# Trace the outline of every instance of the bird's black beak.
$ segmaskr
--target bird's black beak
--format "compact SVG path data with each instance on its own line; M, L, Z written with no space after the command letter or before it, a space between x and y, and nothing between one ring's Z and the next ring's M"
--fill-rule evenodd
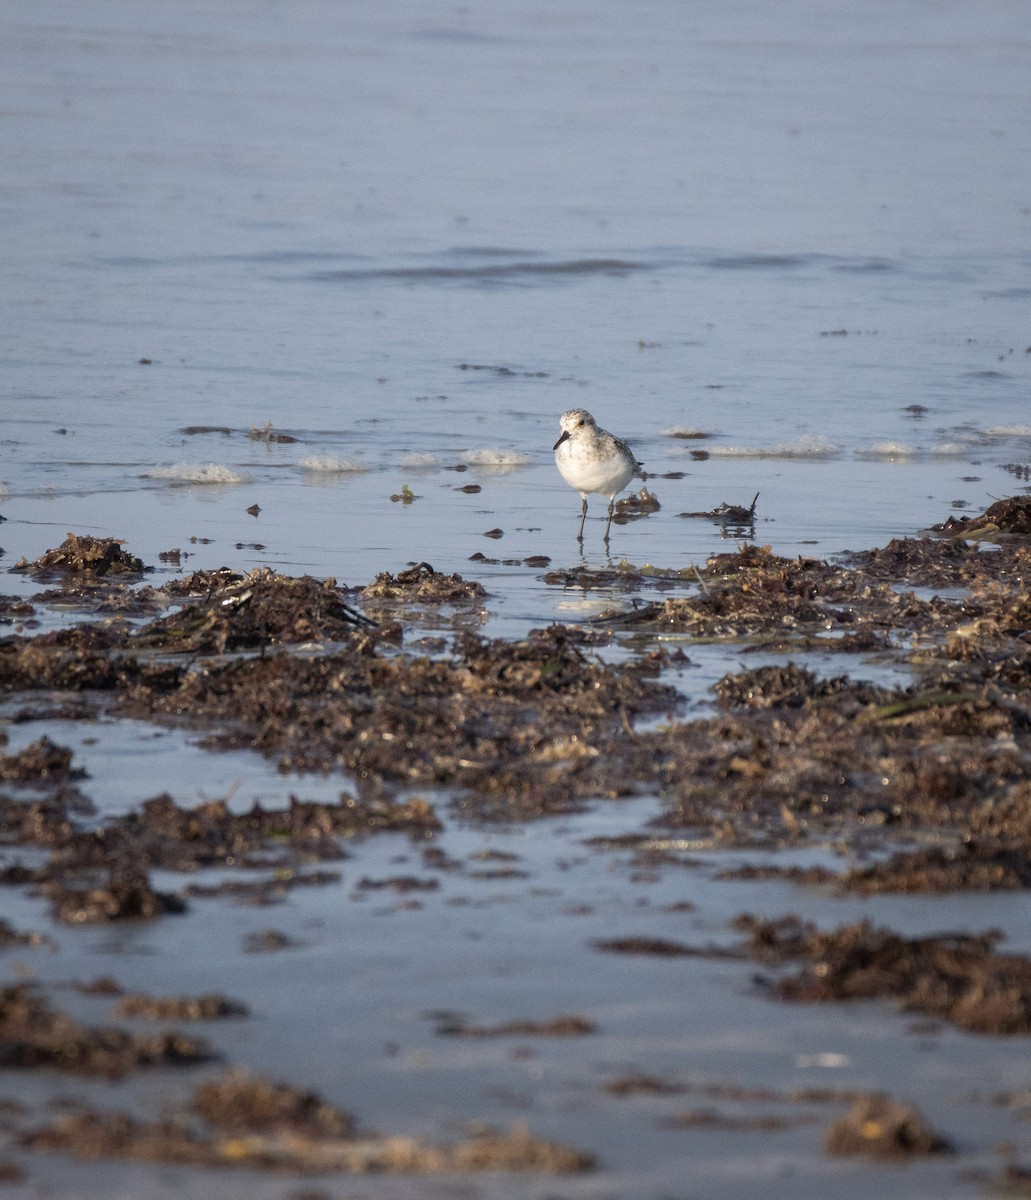
M570 438L570 433L566 430L564 430L558 440L554 445L553 450L557 450L560 445Z

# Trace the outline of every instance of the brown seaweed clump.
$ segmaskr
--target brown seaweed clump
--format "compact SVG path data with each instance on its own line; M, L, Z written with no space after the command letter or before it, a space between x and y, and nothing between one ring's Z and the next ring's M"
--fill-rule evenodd
M45 935L34 932L25 932L17 930L4 918L0 918L0 951L8 949L14 946L35 948L45 946L56 948L53 942Z
M744 915L735 923L749 934L745 952L766 963L803 962L800 971L772 983L773 992L782 999L807 1002L894 998L903 1010L921 1012L947 1021L970 1032L998 1035L1031 1034L1031 958L997 953L995 935L947 934L911 939L864 921L825 933L793 916L770 922Z
M82 1026L68 1014L50 1007L37 989L24 983L0 988L0 1066L9 1069L53 1069L83 1075L96 1075L116 1079L140 1067L188 1065L210 1061L217 1057L205 1041L173 1032L139 1035L111 1027L94 1028Z
M359 595L366 614L379 623L380 637L400 640L402 629L401 623L435 627L446 625L456 628L473 628L485 623L488 614L483 604L487 594L481 584L457 574L446 574L436 571L429 563L421 562L395 574L382 572L360 591Z
M315 1094L250 1076L246 1071L232 1070L220 1078L204 1084L196 1089L191 1106L194 1111L215 1126L237 1133L290 1129L295 1134L304 1134L310 1137L337 1138L347 1137L354 1132L354 1121L350 1115L334 1108Z
M50 787L57 781L61 782L84 777L85 771L72 768L72 751L57 745L44 735L16 754L0 756L0 780L10 782Z
M732 529L740 530L743 536L754 536L754 525L756 509L759 493L756 493L748 506L723 502L711 510L679 513L680 518L697 519L707 519L721 525L728 532ZM707 458L707 452L700 452Z
M120 1018L135 1019L145 1019L154 1021L183 1020L195 1021L248 1016L247 1005L229 999L221 994L209 994L197 997L168 996L164 997L154 997L139 993L126 993L119 998L115 1007L115 1015Z
M671 939L641 936L622 937L596 940L593 944L595 948L605 952L639 956L670 957L695 957L709 953Z
M292 797L286 809L266 809L256 803L249 811L234 815L223 800L210 801L193 808L180 807L166 794L145 801L139 810L113 820L101 829L79 830L71 808L59 797L26 804L0 797L0 815L8 838L52 850L50 863L26 871L26 882L36 882L52 900L57 918L77 923L126 918L147 918L186 908L179 897L150 889L145 872L149 867L188 872L204 866L257 865L277 868L274 879L240 888L285 892L289 887L326 882L326 875L298 874L292 867L303 860L341 858L340 841L354 836L389 830L425 837L443 828L431 805L419 796L403 802L374 797L362 802L345 794L337 803L304 802ZM202 887L193 887L192 894L206 894ZM106 872L106 884L95 878ZM232 890L232 885L221 885L217 890Z
M943 588L967 587L987 579L1019 585L1031 567L1031 549L1017 543L989 550L976 542L968 542L957 536L954 540L938 538L895 538L882 547L844 554L844 561L867 576L897 585Z
M280 575L261 567L244 576L181 581L179 591L192 596L208 582L208 590L202 598L165 617L150 623L133 641L137 647L184 653L223 653L273 645L347 640L357 628L374 624L344 602L341 591L332 580L322 582L307 576L295 578Z
M785 665L773 665L727 675L718 680L713 689L719 707L728 710L748 708L753 710L774 708L783 709L798 709L815 699L833 695L846 689L850 681L845 677L836 677L829 680L821 680L811 671L789 662Z
M830 888L836 892L869 895L887 893L938 893L1011 891L1031 889L1031 859L1027 851L996 842L969 840L955 846L933 846L921 850L898 852L875 864L838 873L823 867L744 866L720 873L720 879L757 880L779 879L796 884Z
M151 864L177 870L244 860L257 852L284 845L307 857L339 858L339 840L373 832L400 831L423 837L439 831L443 827L432 806L419 796L403 802L382 798L359 800L346 794L336 803L303 801L291 796L286 809L267 809L256 803L245 813L233 814L224 800L209 801L194 808L179 807L166 793L145 802L138 813L130 814L111 827L110 851L116 852L124 840Z
M153 889L146 872L154 867L185 872L212 865L267 868L275 873L257 880L228 880L212 886L194 885L184 890L189 896L235 895L270 904L293 888L337 881L336 872L300 872L297 866L312 859L339 859L345 855L339 843L356 835L391 830L426 838L443 828L431 805L419 796L401 802L374 796L362 801L345 795L336 803L304 802L291 797L288 808L267 810L257 803L244 813L233 814L224 801L210 801L194 808L179 807L167 794L145 801L139 810L114 819L101 828L79 829L75 795L64 790L27 804L0 795L0 820L7 841L50 849L50 861L28 868L15 863L0 871L0 882L34 885L50 899L54 918L73 924L149 919L187 909L182 896Z
M950 669L905 688L886 688L843 677L824 680L789 663L726 676L715 688L723 714L640 736L636 748L647 742L665 785L667 809L662 822L671 827L703 829L726 845L761 839L779 844L833 831L895 826L901 829L941 830L985 843L1005 841L1011 849L1031 853L1031 792L1027 785L1031 730L1025 700L1008 696L1001 688Z
M661 505L656 495L646 487L642 487L639 492L630 494L616 502L615 509L614 524L625 524L629 521L650 515L655 512L660 511Z
M44 884L42 890L50 897L54 919L78 925L127 920L150 920L166 914L180 914L186 911L186 904L178 896L153 889L144 874L135 871L131 878L118 878L118 869L112 869L110 882L105 885L80 887L60 877Z
M842 562L776 556L768 546L745 545L737 552L711 556L704 571L669 573L647 568L639 572L625 565L618 574L624 584L666 586L697 583L697 593L637 605L631 612L606 612L597 622L604 627L631 629L643 634L676 632L698 639L761 642L768 648L797 647L846 652L893 650L911 654L903 639L907 635L918 635L922 648L937 647L934 652L952 656L957 646L946 640L958 634L973 645L981 633L999 624L1013 635L1027 628L1017 611L1025 594L1024 582L1031 572L1031 546L1017 542L989 550L960 540L895 539L885 547L844 555ZM969 588L963 598L919 597L899 587ZM552 573L546 582L592 582Z
M1018 538L1031 540L1031 496L1026 495L1001 499L990 505L982 514L966 517L949 516L944 523L932 527L934 531L945 536L994 541Z
M334 1173L450 1174L494 1171L566 1174L590 1169L592 1158L576 1149L538 1139L521 1125L505 1133L485 1133L448 1145L435 1145L416 1138L359 1132L350 1114L335 1108L316 1095L235 1071L196 1090L188 1108L168 1119L147 1123L121 1113L82 1112L61 1117L51 1125L29 1131L20 1138L21 1145L31 1150L62 1153L89 1160L111 1158L131 1161L246 1168L297 1174Z
M658 666L647 659L622 667L611 667L587 657L578 647L576 632L556 626L518 642L486 641L469 634L458 639L448 660L379 655L372 644L315 658L275 655L208 666L203 672L183 673L175 688L135 688L121 711L137 716L182 719L216 728L207 743L224 747L244 745L275 757L284 770L343 770L390 785L423 786L452 783L506 801L505 818L517 817L525 800L527 815L564 810L586 795L624 794L634 783L603 761L598 744L626 731L638 713L670 711L678 703L675 690L650 678Z
M124 540L68 533L65 541L59 547L47 550L42 556L32 562L21 560L10 570L28 574L40 579L84 575L96 577L123 576L141 576L145 569L142 560L123 550Z
M843 650L874 648L887 632L896 628L930 630L950 620L957 606L938 599L922 600L909 593L897 593L888 584L842 566L811 559L788 559L773 554L770 547L746 545L739 552L712 556L697 577L701 589L698 594L641 604L631 612L605 613L598 621L642 631L681 632L700 639L741 640L772 635L796 643L820 634L820 648ZM847 636L828 639L828 632ZM860 636L866 644L856 644Z
M29 637L8 636L0 639L0 692L55 690L96 693L125 688L140 680L157 680L177 677L181 668L166 664L142 663L127 652L129 631L121 624L92 622Z
M581 1014L563 1014L547 1020L516 1019L493 1025L479 1026L468 1023L460 1017L449 1018L442 1021L435 1030L438 1035L468 1038L486 1038L512 1036L531 1037L579 1037L593 1034L597 1029L596 1023Z
M885 1096L874 1094L857 1099L847 1113L832 1124L825 1134L824 1147L828 1154L842 1156L860 1155L878 1159L893 1160L953 1152L949 1143L928 1126L917 1109Z
M34 605L20 597L12 595L0 593L0 624L10 624L17 620L33 617L37 611ZM3 552L0 547L0 556Z
M429 563L421 562L395 575L388 572L382 572L361 591L362 601L396 601L417 605L466 603L483 599L486 595L484 588L478 582L464 579L458 574L447 575L436 571Z

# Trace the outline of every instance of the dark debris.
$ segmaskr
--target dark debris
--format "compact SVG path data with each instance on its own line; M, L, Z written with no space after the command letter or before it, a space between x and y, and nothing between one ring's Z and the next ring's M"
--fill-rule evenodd
M142 560L123 550L124 540L69 534L59 547L48 550L35 561L21 560L10 569L14 572L30 574L37 579L50 579L68 576L142 576L145 569Z
M516 1019L493 1025L473 1025L461 1019L454 1019L441 1022L436 1029L437 1035L467 1038L486 1038L511 1036L528 1037L581 1037L597 1032L596 1023L581 1014L564 1014L547 1020Z
M828 1154L839 1156L861 1155L881 1160L905 1159L953 1152L948 1142L929 1126L916 1108L885 1096L871 1095L857 1100L846 1114L833 1123L825 1133L824 1146Z
M968 1032L997 1035L1014 1035L1031 1033L1031 959L996 951L997 935L944 934L912 939L864 921L824 933L792 916L771 921L744 916L736 924L748 934L747 954L769 965L799 961L803 964L795 975L779 976L771 985L774 994L785 1000L808 1002L849 1001L863 999L895 999L901 1008L945 1020Z

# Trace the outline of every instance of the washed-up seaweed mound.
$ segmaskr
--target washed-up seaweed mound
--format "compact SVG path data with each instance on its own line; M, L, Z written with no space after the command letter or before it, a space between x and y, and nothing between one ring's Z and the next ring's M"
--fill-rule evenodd
M955 847L933 847L910 853L898 853L881 863L847 872L841 882L845 890L867 895L888 892L946 893L964 891L1010 891L1031 889L1031 844L1025 850L999 841L970 839Z
M213 571L179 581L163 589L144 589L135 593L134 609L152 609L158 601L185 601L177 611L152 621L138 630L120 621L86 623L30 638L12 637L0 639L0 690L38 689L91 690L125 689L138 682L176 678L180 668L152 657L156 654L215 654L253 650L273 646L346 641L361 631L374 631L375 623L345 603L343 590L330 581L280 576L263 568L242 576Z
M1015 543L992 549L985 548L976 542L968 542L959 537L954 540L923 538L894 538L886 546L864 551L844 554L843 561L873 579L888 581L896 585L943 588L965 587L988 578L1017 585L1031 568L1031 548Z
M802 961L798 973L778 979L771 985L775 994L788 1001L819 1002L884 998L896 999L901 1008L940 1018L971 1032L1004 1035L1031 1033L1031 959L996 952L996 935L947 934L911 939L886 929L879 929L864 921L824 933L792 916L771 922L744 917L737 924L748 933L747 954L768 964Z
M338 858L340 839L382 831L403 831L426 836L442 828L432 806L417 796L401 803L380 796L361 801L344 794L336 804L293 799L285 809L266 809L256 803L245 813L233 814L223 800L210 801L193 808L180 807L166 793L144 802L138 810L109 821L101 828L79 829L73 796L63 792L29 804L0 796L0 817L8 840L49 849L54 853L50 863L24 872L27 880L40 884L53 900L61 918L79 923L102 919L137 918L183 910L177 898L149 891L142 872L154 868L181 871L236 862L246 866L254 856L277 847L297 858ZM104 886L96 881L97 872L106 872L110 881Z
M946 536L993 541L1012 539L1031 539L1031 495L1000 499L988 507L984 513L968 517L949 516L944 523L932 527L933 531Z
M246 861L248 855L282 843L312 857L338 857L337 841L357 834L389 830L427 834L440 829L440 823L429 803L416 797L403 803L379 797L361 801L344 794L336 804L291 799L285 809L266 809L256 803L245 813L233 814L224 801L214 800L190 809L178 806L166 793L145 802L139 810L110 827L110 852L117 854L122 842L138 848L152 865L181 870L233 860Z
M119 1078L140 1067L189 1065L209 1061L217 1056L203 1040L171 1032L143 1035L129 1033L114 1027L93 1028L84 1026L62 1011L51 1008L36 988L24 983L0 988L0 1066L5 1068L30 1069L48 1068L79 1074Z
M54 943L45 935L34 932L24 932L16 929L6 920L0 917L0 951L15 947L35 947L46 946L54 948Z
M870 1095L856 1100L846 1114L832 1124L825 1135L824 1146L828 1154L841 1156L858 1155L881 1160L898 1160L934 1154L951 1153L952 1149L948 1142L929 1126L917 1109L882 1095Z
M193 1021L243 1017L248 1015L247 1006L218 994L209 994L196 997L172 996L156 997L138 993L129 993L120 996L115 1007L115 1015L122 1018L158 1021L180 1020Z
M145 569L142 560L123 550L123 540L68 533L65 541L57 548L50 549L34 561L21 560L10 570L29 574L38 579L83 575L97 577L120 576L141 576Z
M482 599L486 596L485 590L478 582L463 579L460 575L437 572L430 564L422 562L396 574L382 572L361 591L362 601L367 602L398 601L407 604L428 605L465 603Z
M59 1117L53 1124L24 1133L19 1142L28 1149L68 1154L86 1160L105 1159L270 1170L291 1174L330 1173L452 1174L491 1171L567 1174L590 1169L592 1158L578 1150L537 1138L521 1125L505 1133L486 1133L447 1145L431 1144L416 1138L358 1131L350 1114L333 1107L317 1095L235 1071L197 1088L189 1105L165 1120L146 1123L122 1113L82 1112Z
M988 551L948 540L899 539L854 567L779 556L753 545L711 558L704 571L618 574L683 594L612 615L588 632L557 626L511 642L466 635L433 642L434 659L396 648L399 624L457 596L473 599L472 621L480 620L479 587L420 564L369 586L395 632L369 626L332 582L220 571L199 573L165 585L183 609L136 629L121 621L93 622L51 634L0 639L0 688L10 692L57 688L74 693L82 715L98 709L204 729L209 748L256 748L287 770L346 770L369 782L362 799L410 786L453 786L466 813L510 819L569 809L585 800L651 789L664 795L666 826L698 830L717 843L781 842L888 827L942 829L1016 855L1031 853L1031 607L1021 580L1031 552L1017 545ZM650 638L672 631L686 638L733 640L764 647L876 652L913 668L917 681L906 687L877 686L842 675L825 678L790 662L727 674L715 687L718 714L665 727L635 728L638 717L676 712L677 694L654 676L685 657ZM988 861L925 870L925 877L1013 881L1022 877L1015 858L999 873ZM963 597L926 599L893 589L893 573L966 584ZM599 662L593 646L632 633L636 655L615 665ZM193 663L182 653L265 650L280 652L228 661ZM323 654L302 656L285 652L308 641L323 641ZM53 816L41 808L32 818L44 826Z
M212 654L281 644L346 640L357 628L372 624L344 602L341 591L331 581L321 582L307 576L298 578L285 577L262 568L228 581L212 580L220 584L180 610L149 624L133 640L133 645L142 649ZM185 591L185 595L196 595L196 591Z
M371 644L314 659L279 655L233 662L182 675L174 688L136 687L120 710L129 715L186 719L219 730L208 737L209 745L253 747L275 758L283 769L318 770L338 768L396 785L451 783L524 801L535 812L567 807L583 795L620 793L633 786L598 760L609 737L626 729L637 714L669 711L677 705L676 691L649 678L655 669L648 662L615 668L585 657L571 632L558 626L520 642L487 641L471 635L458 639L450 659L379 655Z
M382 572L359 592L364 613L380 625L380 636L400 638L403 623L418 626L462 628L476 628L485 622L488 614L484 604L487 594L481 584L457 574L446 574L435 570L429 563L421 562L395 574Z
M181 808L166 794L147 801L136 811L110 820L101 827L81 827L82 806L77 792L60 785L49 796L27 803L0 794L0 818L6 841L50 850L50 860L31 868L15 863L0 871L0 883L33 885L49 899L54 919L74 925L150 919L187 910L183 896L154 889L147 876L152 869L187 871L214 865L267 868L273 875L184 889L189 896L238 894L260 903L272 903L292 888L338 881L336 873L300 872L297 867L313 859L335 860L343 856L340 842L355 835L393 830L424 837L439 831L442 826L431 805L417 796L401 802L373 795L363 801L344 794L336 804L291 799L286 809L263 809L258 803L245 813L233 814L224 801L210 801L193 808Z
M1020 693L1003 690L995 680L980 681L981 663L969 671L950 665L907 688L885 688L842 677L826 680L790 665L736 673L720 681L716 689L724 713L711 719L687 722L672 732L657 730L636 738L635 749L648 750L667 800L663 823L673 828L695 828L728 845L757 840L777 844L843 828L871 830L881 828L950 830L984 842L997 842L1026 855L1031 849L1031 790L1028 786L1028 763L1031 758L1031 723L1026 671ZM1003 662L1015 683L1019 664L1010 657Z
M707 957L718 958L748 957L775 968L801 962L796 974L778 973L760 981L780 1000L808 1003L885 999L894 999L903 1010L919 1012L949 1022L970 1032L998 1035L1031 1034L1031 958L996 951L999 934L973 935L955 932L912 939L864 921L825 932L793 915L768 921L745 913L733 923L748 936L742 945L734 947L697 946L648 937L625 937L593 942L599 950L629 955L669 958Z
M116 864L109 872L106 882L88 881L80 885L70 863L57 877L43 884L42 892L50 897L54 918L73 925L95 924L104 922L150 920L166 914L181 914L187 909L185 903L176 895L153 889L145 874L137 868L130 867L125 873L125 864Z
M220 1078L201 1085L193 1096L192 1109L212 1124L235 1133L277 1130L286 1130L311 1137L340 1138L349 1136L354 1130L354 1121L350 1115L331 1106L314 1093L253 1077L242 1071L231 1071Z
M912 852L898 852L875 864L838 873L824 867L743 866L719 873L719 878L752 881L777 879L801 885L809 885L844 893L867 895L889 893L934 893L1008 891L1031 889L1031 855L1028 850L991 840L980 841L971 839L954 846L935 846Z
M36 612L36 606L20 597L6 594L0 594L0 624L10 624L19 619L33 616ZM3 553L2 547L0 548L0 557Z
M650 633L675 633L704 640L761 641L768 647L818 648L824 651L860 652L901 649L912 635L939 642L959 629L978 632L996 619L1012 631L1027 630L1024 582L1031 571L1031 547L1016 543L989 550L960 541L926 539L895 539L883 548L847 554L840 563L776 556L769 547L745 545L739 551L710 557L703 572L655 573L650 569L639 573L625 566L610 574L625 587L654 582L658 587L696 584L693 593L637 605L630 611L611 611L598 618L598 625ZM966 596L922 598L898 587L969 588ZM588 584L592 581L548 575L547 581Z
M164 669L161 665L139 663L134 656L125 654L129 632L124 626L90 623L29 637L11 636L0 640L0 691L39 691L44 689L106 691L124 687L148 675L161 674Z
M846 677L836 677L829 680L821 680L810 670L789 663L785 665L775 665L724 676L713 687L719 707L726 709L800 708L813 699L831 696L849 689L856 693L855 685ZM888 694L886 690L869 687L865 694L868 699L884 700Z
M72 752L65 747L58 746L44 735L17 753L9 755L0 754L0 781L24 783L33 783L40 786L50 786L56 781L66 781L84 776L84 772L72 767ZM5 739L0 733L0 746Z
M600 621L634 629L684 633L696 638L737 640L770 634L792 637L802 632L838 634L837 640L825 638L820 642L826 649L853 650L864 648L856 643L862 636L871 646L891 628L932 629L950 621L957 606L937 599L922 600L909 593L899 593L887 584L844 567L812 559L788 559L774 555L769 547L747 546L737 553L714 556L698 576L699 592L640 605L630 613L604 613Z

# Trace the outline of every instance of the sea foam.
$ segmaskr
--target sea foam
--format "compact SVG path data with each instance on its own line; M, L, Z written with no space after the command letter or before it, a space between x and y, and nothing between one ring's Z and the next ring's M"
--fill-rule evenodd
M841 447L821 435L807 435L792 442L780 443L770 447L752 447L714 446L708 447L710 455L714 457L733 458L788 459L825 459L837 456Z
M663 436L675 439L692 440L701 440L711 436L700 430L693 427L677 426L673 426L663 429L661 432Z
M349 459L333 455L313 455L300 460L298 466L305 471L330 474L335 473L341 474L346 473L365 472L371 470L367 463L357 459Z
M514 451L491 448L478 448L465 451L459 455L460 460L469 465L482 467L507 468L530 465L533 461L530 456Z
M250 477L223 464L214 462L202 463L180 463L156 467L145 473L144 478L156 479L173 484L229 485L246 482Z
M892 441L884 441L856 451L856 458L863 460L875 460L882 461L905 460L911 459L916 452L913 447L903 443Z
M984 430L984 434L989 437L1018 438L1027 438L1031 437L1031 426L1025 425L998 425L989 427Z

